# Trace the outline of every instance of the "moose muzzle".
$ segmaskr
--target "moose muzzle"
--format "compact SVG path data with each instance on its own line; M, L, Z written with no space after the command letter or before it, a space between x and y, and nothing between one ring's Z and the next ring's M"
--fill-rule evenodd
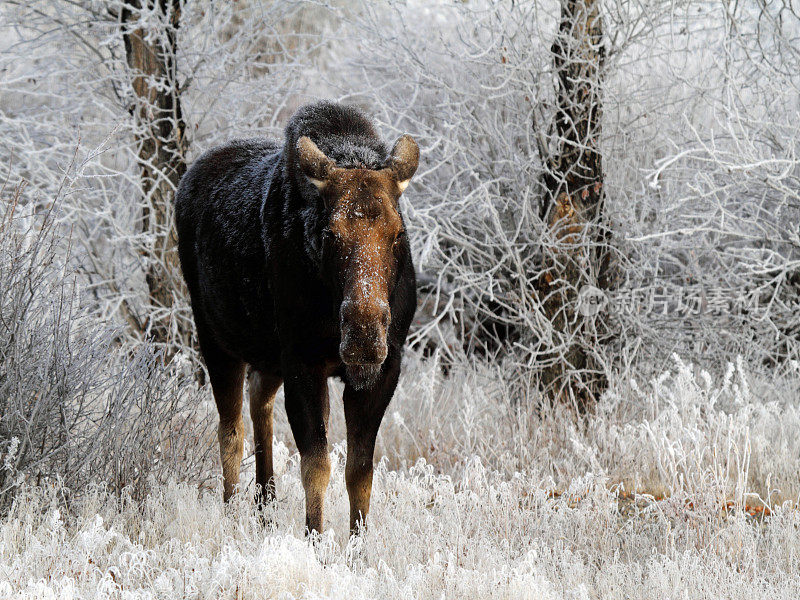
M382 300L376 300L369 303L361 302L356 302L346 299L342 304L340 312L341 318L341 332L340 355L343 362L348 365L381 365L386 358L388 352L387 339L387 332L391 318L388 303Z

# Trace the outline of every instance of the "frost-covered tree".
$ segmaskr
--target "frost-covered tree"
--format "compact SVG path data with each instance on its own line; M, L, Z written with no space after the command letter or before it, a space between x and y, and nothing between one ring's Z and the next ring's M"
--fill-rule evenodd
M607 239L604 220L604 179L600 141L602 130L602 86L605 50L600 2L596 0L561 0L559 25L551 49L556 86L554 115L550 128L552 139L549 149L542 149L544 187L546 191L542 203L543 218L552 233L556 248L535 284L545 314L560 334L573 337L573 341L563 349L555 363L542 369L541 382L561 396L585 406L606 388L605 374L598 370L587 347L597 337L583 335L586 324L577 311L577 295L583 288L608 287L610 252L603 246Z
M434 315L418 332L420 338L435 339L445 353L453 347L450 328L468 349L497 350L488 340L499 339L507 357L556 396L566 395L579 402L583 393L601 389L609 372L656 369L674 350L715 368L739 353L759 368L790 368L799 350L792 308L796 285L798 144L796 47L800 21L790 3L721 5L699 0L677 3L563 2L533 0L524 2L390 3L368 8L358 20L370 37L348 56L362 83L341 82L342 91L371 104L389 129L411 131L423 144L421 176L407 197L420 265L432 283ZM587 319L577 310L581 289L590 284L604 289L608 302L603 312ZM560 191L572 185L581 191L559 198Z
M119 14L110 9L110 14L120 24L127 66L130 71L131 97L137 160L140 166L140 185L143 196L140 231L151 239L142 250L149 301L153 308L148 329L155 341L168 345L171 333L177 336L177 342L185 344L191 340L187 322L181 320L174 329L170 327L170 310L182 295L178 270L177 241L172 223L172 197L186 168L187 152L186 122L183 115L181 83L178 78L178 35L181 22L182 0L147 1L133 0L118 6Z

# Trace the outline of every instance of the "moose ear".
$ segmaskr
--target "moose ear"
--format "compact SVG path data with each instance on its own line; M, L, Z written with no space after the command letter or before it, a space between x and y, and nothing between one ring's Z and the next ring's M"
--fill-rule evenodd
M408 135L403 135L395 142L389 158L389 168L392 172L396 180L401 193L405 190L418 167L419 159L419 147L412 137Z
M335 167L335 163L325 155L309 137L304 136L299 138L297 145L297 153L299 165L304 174L310 182L319 189L323 189L331 172Z

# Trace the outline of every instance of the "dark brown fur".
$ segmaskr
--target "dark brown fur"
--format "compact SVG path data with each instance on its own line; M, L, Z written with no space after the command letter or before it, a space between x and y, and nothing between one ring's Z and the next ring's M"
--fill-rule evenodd
M350 502L350 527L355 532L369 509L375 437L399 376L402 350L416 304L414 270L397 200L418 164L418 146L404 135L389 153L367 119L354 109L328 102L301 108L287 126L284 146L268 140L235 141L210 151L199 158L183 178L175 199L180 257L191 300L201 348L220 415L219 437L226 501L238 482L243 440L241 409L245 367L250 364L250 402L255 434L256 480L266 499L274 496L272 461L272 412L275 393L283 383L289 420L301 458L301 473L306 496L306 522L309 530L322 531L324 495L330 473L327 445L328 400L327 377L338 376L345 382L344 399L348 446L346 479Z

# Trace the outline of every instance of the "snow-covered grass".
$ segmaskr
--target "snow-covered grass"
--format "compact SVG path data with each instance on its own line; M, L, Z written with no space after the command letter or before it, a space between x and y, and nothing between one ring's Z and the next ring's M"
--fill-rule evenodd
M275 452L278 497L262 524L251 499L252 463L245 460L244 490L229 506L223 506L219 489L198 489L190 484L155 484L143 503L96 488L67 508L60 488L25 488L0 526L0 598L745 598L794 598L800 596L800 513L796 509L800 463L796 382L756 382L741 363L717 379L675 359L671 371L650 382L616 382L592 415L578 420L565 408L544 407L499 367L471 365L443 375L436 361L412 357L381 431L369 529L363 537L348 541L342 420L338 386L332 386L331 452L333 472L326 500L326 534L312 542L303 535L303 497L298 464L282 408L277 409ZM755 520L740 509L759 502L752 491L770 505L772 515ZM635 499L620 499L621 488L642 492ZM667 494L659 501L648 494Z

